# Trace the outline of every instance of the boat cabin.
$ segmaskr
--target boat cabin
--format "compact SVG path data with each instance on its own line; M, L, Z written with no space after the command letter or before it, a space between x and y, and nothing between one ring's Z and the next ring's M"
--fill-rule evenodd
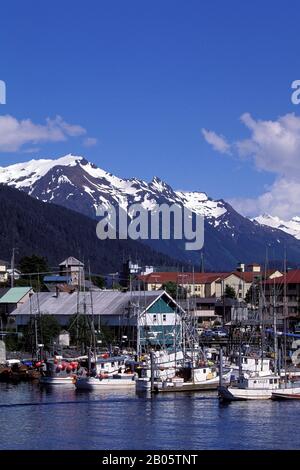
M105 374L110 374L118 372L124 372L126 368L126 362L128 361L128 357L126 356L113 356L109 357L97 358L96 365L96 371L97 375L102 374L107 375Z
M257 376L255 377L248 377L250 378L243 377L239 378L237 383L238 387L238 388L247 389L277 389L279 388L280 380L278 376Z

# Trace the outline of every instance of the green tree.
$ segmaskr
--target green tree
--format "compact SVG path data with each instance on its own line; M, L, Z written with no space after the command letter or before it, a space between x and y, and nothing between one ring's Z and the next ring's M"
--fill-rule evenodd
M61 330L62 329L56 318L52 315L46 314L42 314L38 322L38 331L40 335L41 340L45 347L45 349L49 350L53 344L53 340L57 337Z
M176 283L172 281L168 281L162 285L162 289L166 291L173 299L176 299L178 297L182 298L186 298L187 293L183 286L179 285Z
M79 347L83 345L84 347L91 346L92 341L92 337L91 324L87 315L80 314L76 314L71 317L67 329L69 331L71 339L71 343Z
M245 302L254 305L258 305L259 299L259 286L255 284L253 284L248 290L245 296Z
M38 273L44 273L49 271L49 269L46 258L34 254L30 256L26 256L22 257L19 263L19 267L23 275L24 274L32 274L32 276L30 277L37 279L38 275Z
M92 283L96 286L101 289L104 289L105 287L105 279L103 277L99 276L92 276L91 281L92 279Z
M176 283L171 281L170 281L168 282L167 282L162 285L162 289L166 291L171 297L176 298L177 289L178 287Z
M226 285L225 290L225 297L228 298L235 299L236 297L236 293L233 287L229 285Z
M53 342L57 337L60 331L61 331L61 327L58 322L56 318L52 315L46 314L36 315L35 319L32 317L27 325L22 328L22 336L18 340L18 349L28 351L35 351L36 344L35 343L35 326L37 329L37 336L38 342L44 344L44 349L50 351L52 348Z

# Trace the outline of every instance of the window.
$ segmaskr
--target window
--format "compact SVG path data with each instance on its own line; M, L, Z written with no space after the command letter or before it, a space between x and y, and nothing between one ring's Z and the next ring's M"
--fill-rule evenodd
M167 316L166 318L166 314L163 314L163 321L166 322Z
M273 384L273 379L270 379L270 384Z
M206 373L206 369L203 369L203 373Z
M153 321L156 322L157 320L157 316L155 313L153 316Z

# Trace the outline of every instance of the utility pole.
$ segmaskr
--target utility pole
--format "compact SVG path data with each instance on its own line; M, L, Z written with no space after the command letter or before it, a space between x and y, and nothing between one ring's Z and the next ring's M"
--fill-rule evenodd
M14 286L14 278L15 262L15 253L16 249L14 246L12 250L11 267L11 288L15 287Z

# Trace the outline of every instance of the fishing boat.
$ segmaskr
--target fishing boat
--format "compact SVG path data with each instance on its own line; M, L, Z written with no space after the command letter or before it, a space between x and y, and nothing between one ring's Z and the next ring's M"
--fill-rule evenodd
M42 385L58 385L62 386L66 385L69 386L73 386L74 382L74 378L79 371L80 367L79 363L75 361L70 361L64 360L60 357L56 357L52 359L48 359L45 363L40 363L41 372L41 376L38 382Z
M158 392L201 391L217 390L220 380L219 375L216 368L212 367L205 366L192 369L190 379L186 380L184 377L180 377L181 371L178 372L179 376L178 375L172 378L165 381L159 382L154 384L154 392ZM223 383L228 384L230 383L231 374L232 370L228 370L223 373L222 378Z
M290 386L292 387L287 387L280 389L275 392L273 392L271 398L274 400L300 400L300 387L296 387Z
M151 391L151 378L153 375L153 382L156 384L160 384L174 377L177 369L182 367L184 362L183 350L176 351L161 349L162 350L153 351L149 354L143 356L140 364L138 368L138 377L135 383L137 392Z
M232 369L232 376L233 380L237 380L241 372L247 376L255 375L263 377L272 375L273 372L271 368L271 363L270 359L266 358L260 358L256 353L251 355L238 355L234 357L233 361L229 363L229 368Z
M167 352L159 356L157 351L153 353L153 363L142 368L140 372L140 376L136 382L136 392L144 391L165 392L215 390L217 389L220 381L217 368L201 361L198 356L192 355L184 356L182 351L167 354ZM232 370L228 369L223 372L223 383L229 383L230 381ZM164 362L159 361L164 356ZM153 381L150 380L153 373Z
M73 381L77 390L99 390L109 388L114 388L121 389L135 386L136 373L127 367L126 363L128 359L128 356L113 356L105 355L106 357L97 358L97 360L92 363L87 374L78 375Z
M269 376L264 376L254 375L250 377L241 376L238 380L236 385L227 387L223 385L218 388L219 394L219 398L223 401L251 400L271 399L273 391L279 388L280 381L280 377L274 374Z

